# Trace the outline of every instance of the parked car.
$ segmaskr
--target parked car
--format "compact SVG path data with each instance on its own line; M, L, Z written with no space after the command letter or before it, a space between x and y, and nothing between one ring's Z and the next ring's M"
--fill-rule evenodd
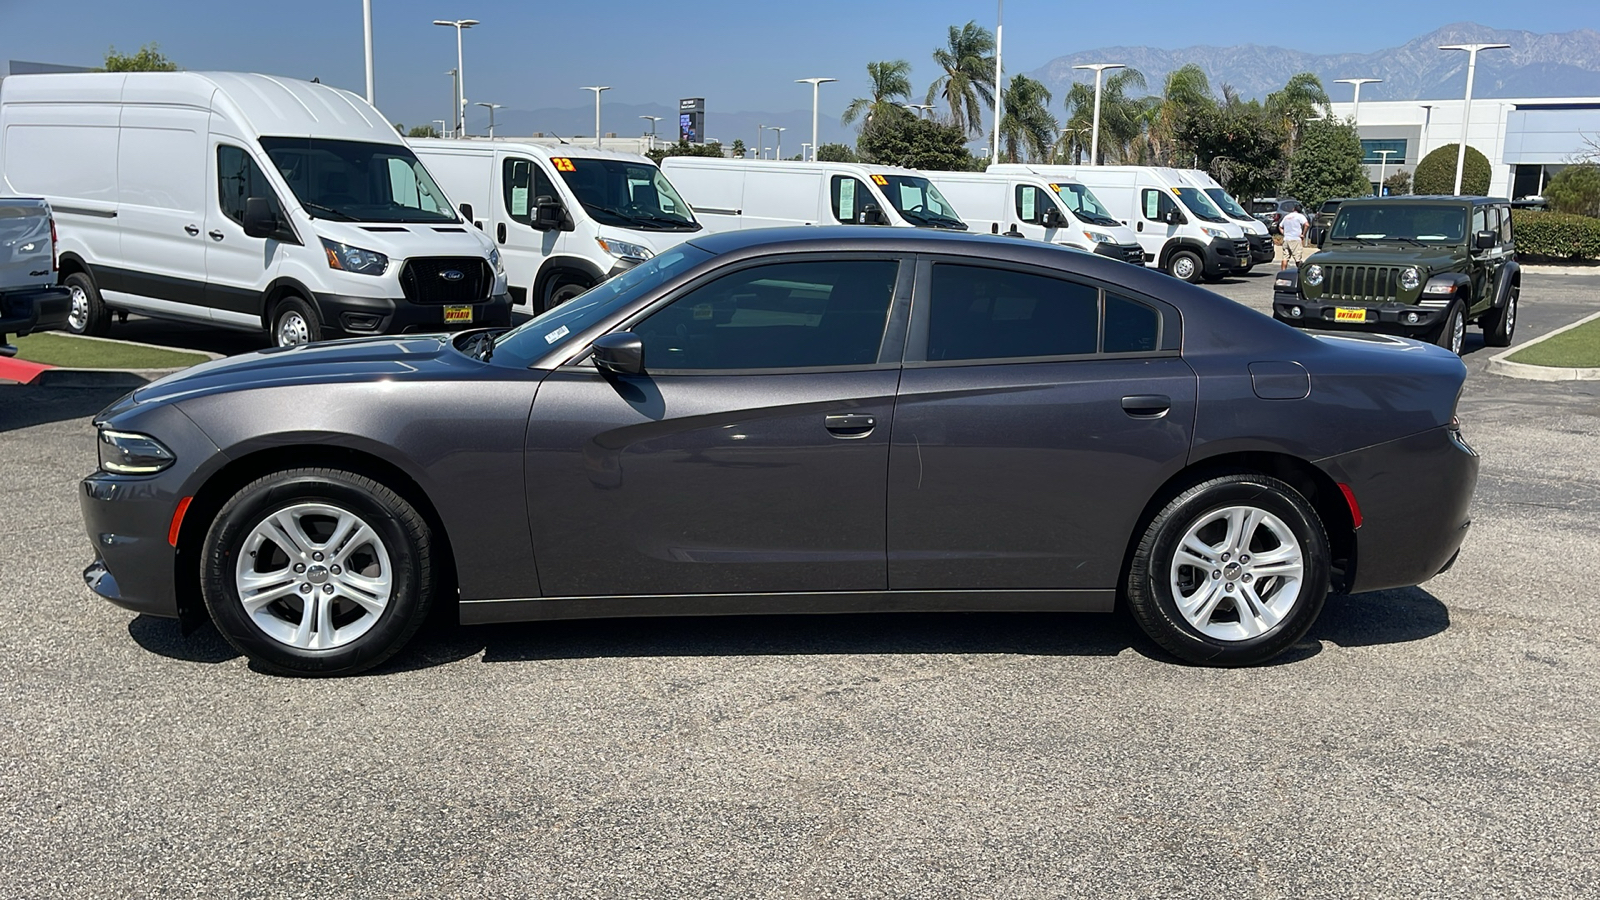
M462 220L428 172L381 113L352 93L316 83L236 72L145 72L18 75L0 81L0 185L49 200L59 220L61 281L74 295L70 331L100 336L129 313L264 333L280 346L327 338L511 324L499 254L487 238Z
M1351 198L1336 198L1325 201L1311 217L1308 236L1309 243L1319 246L1327 234L1342 203Z
M0 356L14 356L17 350L6 342L9 334L21 336L64 326L71 310L71 297L67 290L56 285L56 237L53 217L48 203L40 198L0 198Z
M1112 217L1085 185L1064 178L1053 182L1030 173L944 172L938 171L927 174L937 189L961 210L963 220L972 231L1039 240L1076 248L1143 266L1145 257L1133 231Z
M1251 201L1250 212L1267 226L1270 234L1281 234L1280 224L1283 217L1289 214L1299 203L1295 198L1288 197L1282 198L1257 198Z
M1514 334L1520 286L1510 205L1506 200L1481 197L1401 197L1344 201L1321 249L1305 267L1281 272L1275 281L1274 316L1297 327L1389 333L1427 340L1460 354L1467 324L1479 323L1490 346L1509 347Z
M1122 601L1155 640L1182 659L1209 666L1260 663L1302 638L1331 590L1369 591L1423 582L1451 564L1464 537L1478 463L1454 419L1466 366L1443 350L1393 338L1311 337L1213 293L1105 257L1034 241L916 229L790 228L696 236L515 329L328 343L209 361L134 392L98 415L100 466L79 491L95 559L84 574L95 594L143 614L211 620L234 646L269 672L329 675L359 671L390 657L422 627L433 602L458 603L462 623L618 616L922 610L1109 610Z
M663 169L710 232L802 225L851 224L962 230L967 228L955 209L924 174L913 169L850 163L769 161L677 156L663 159Z
M1276 247L1265 224L1250 213L1207 172L1198 169L1178 170L1192 184L1202 190L1220 212L1240 227L1249 242L1252 265L1272 262L1276 257Z

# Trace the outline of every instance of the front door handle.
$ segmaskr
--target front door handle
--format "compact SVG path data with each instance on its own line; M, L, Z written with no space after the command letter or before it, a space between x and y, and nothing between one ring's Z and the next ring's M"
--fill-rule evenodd
M836 437L843 439L857 439L867 437L874 429L876 425L875 416L862 414L834 414L825 417L825 428Z
M1121 403L1122 407L1127 414L1135 418L1161 418L1171 409L1172 403L1170 396L1157 394L1123 396Z
M207 233L213 240L220 241L224 239L224 234L220 230L214 229Z
M1136 223L1136 230L1142 233L1143 229L1143 223L1144 222L1140 221Z
M184 226L184 231L191 236L197 236L201 230L196 226L192 224Z
M496 235L498 243L503 244L506 242L507 236L507 228L504 222L497 224Z

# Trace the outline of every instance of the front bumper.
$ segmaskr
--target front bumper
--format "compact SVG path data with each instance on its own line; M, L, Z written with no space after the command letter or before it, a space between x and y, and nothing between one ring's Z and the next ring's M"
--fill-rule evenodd
M315 297L323 323L322 339L329 340L345 337L413 333L434 333L484 327L505 327L511 324L512 299L507 292L463 306L470 310L470 318L456 321L445 321L446 310L459 309L456 305L417 303L404 299L364 297L319 292Z
M1245 271L1253 266L1248 243L1244 238L1234 240L1223 238L1214 238L1204 246L1203 275L1208 278L1214 278Z
M1276 254L1276 248L1269 235L1252 233L1248 235L1251 259L1256 264L1274 261Z
M1461 548L1471 523L1470 506L1479 470L1479 457L1455 427L1442 426L1411 436L1320 461L1317 465L1338 483L1350 486L1363 515L1364 522L1356 532L1355 576L1349 591L1353 593L1411 586L1425 582L1452 564Z
M1145 255L1142 247L1137 244L1118 244L1096 243L1093 253L1100 255L1127 262L1131 264L1143 266L1145 262Z
M13 333L23 337L34 332L60 329L66 326L71 307L71 293L66 287L50 286L0 292L0 336Z
M1425 307L1395 302L1367 303L1352 301L1327 302L1319 299L1309 300L1301 298L1298 293L1276 290L1273 299L1273 316L1282 322L1298 327L1322 330L1344 330L1386 334L1423 339L1439 328L1447 309ZM1340 320L1335 316L1338 309L1348 310L1357 309L1363 311L1363 321Z

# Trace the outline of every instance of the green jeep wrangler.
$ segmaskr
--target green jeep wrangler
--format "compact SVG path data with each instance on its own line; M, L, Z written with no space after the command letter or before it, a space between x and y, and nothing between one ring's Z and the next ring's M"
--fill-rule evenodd
M1515 257L1509 201L1494 198L1432 196L1345 200L1315 253L1300 268L1283 270L1274 281L1274 318L1300 328L1372 331L1427 340L1460 354L1467 324L1480 324L1488 346L1508 346L1513 338L1521 272Z

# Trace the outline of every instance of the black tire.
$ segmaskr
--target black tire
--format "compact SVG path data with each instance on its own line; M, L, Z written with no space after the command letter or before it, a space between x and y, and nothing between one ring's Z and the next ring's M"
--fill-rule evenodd
M1177 250L1170 255L1165 268L1168 274L1192 284L1201 282L1203 276L1203 261L1198 254L1189 250Z
M1147 527L1132 558L1127 575L1126 596L1129 610L1142 629L1161 646L1187 663L1220 667L1253 665L1271 659L1301 639L1319 616L1329 588L1330 552L1325 529L1314 508L1295 489L1281 480L1259 474L1243 473L1213 478L1190 487L1165 505ZM1227 591L1214 602L1205 626L1226 631L1230 612L1239 620L1239 637L1222 637L1206 633L1181 612L1173 590L1174 564L1179 545L1191 529L1226 508L1250 508L1270 513L1276 522L1263 521L1262 528L1284 526L1298 543L1302 565L1300 581L1294 585L1280 576L1271 581L1263 599L1281 598L1289 604L1275 623L1253 635L1244 634L1245 615L1231 604L1244 602L1244 581L1251 572L1239 565L1250 561L1236 552L1271 552L1257 530L1250 536L1258 541L1230 554L1230 560L1215 563L1235 581L1224 581L1220 574L1212 575L1216 583L1227 584ZM1255 586L1267 585L1273 576L1261 573ZM1279 592L1294 586L1298 593L1285 597Z
M558 274L548 280L542 297L540 312L548 311L573 299L593 287L593 281L578 275Z
M280 300L274 308L271 323L270 337L275 346L282 347L292 346L302 343L322 340L322 322L315 308L299 296L289 295Z
M72 306L65 330L77 335L105 336L109 331L113 313L107 309L91 277L85 273L76 272L67 276L62 282L72 292Z
M1499 308L1494 308L1484 314L1481 323L1487 346L1506 347L1511 345L1514 335L1520 289L1520 283L1514 282L1510 286L1505 305Z
M334 676L354 674L380 664L404 647L427 618L433 595L431 536L425 520L403 497L375 479L338 469L304 468L275 472L246 485L223 506L204 538L199 575L206 609L226 640L265 672L293 676ZM254 530L274 515L306 509L311 504L348 512L372 529L385 556L382 566L333 553L333 541L313 546L300 556L309 560L311 548L330 551L302 574L285 575L294 591L265 605L257 617L246 611L239 584L241 556L257 559L248 542ZM306 607L306 596L329 603L327 621L337 629L327 641L337 641L337 630L370 615L374 620L348 642L325 648L302 647L268 633L257 619L311 622L320 607ZM318 593L332 587L340 571L335 559L343 559L355 575L356 565L371 565L361 578L375 569L389 578L392 594L376 616L334 590L330 599ZM276 554L292 567L294 559L264 543L257 545L262 555ZM322 588L312 585L322 568ZM310 526L303 526L302 535L313 535ZM322 632L322 628L301 626L309 632ZM315 513L297 521L309 522Z
M1452 302L1433 336L1433 343L1460 355L1464 347L1464 339L1466 327L1465 301L1459 299Z

